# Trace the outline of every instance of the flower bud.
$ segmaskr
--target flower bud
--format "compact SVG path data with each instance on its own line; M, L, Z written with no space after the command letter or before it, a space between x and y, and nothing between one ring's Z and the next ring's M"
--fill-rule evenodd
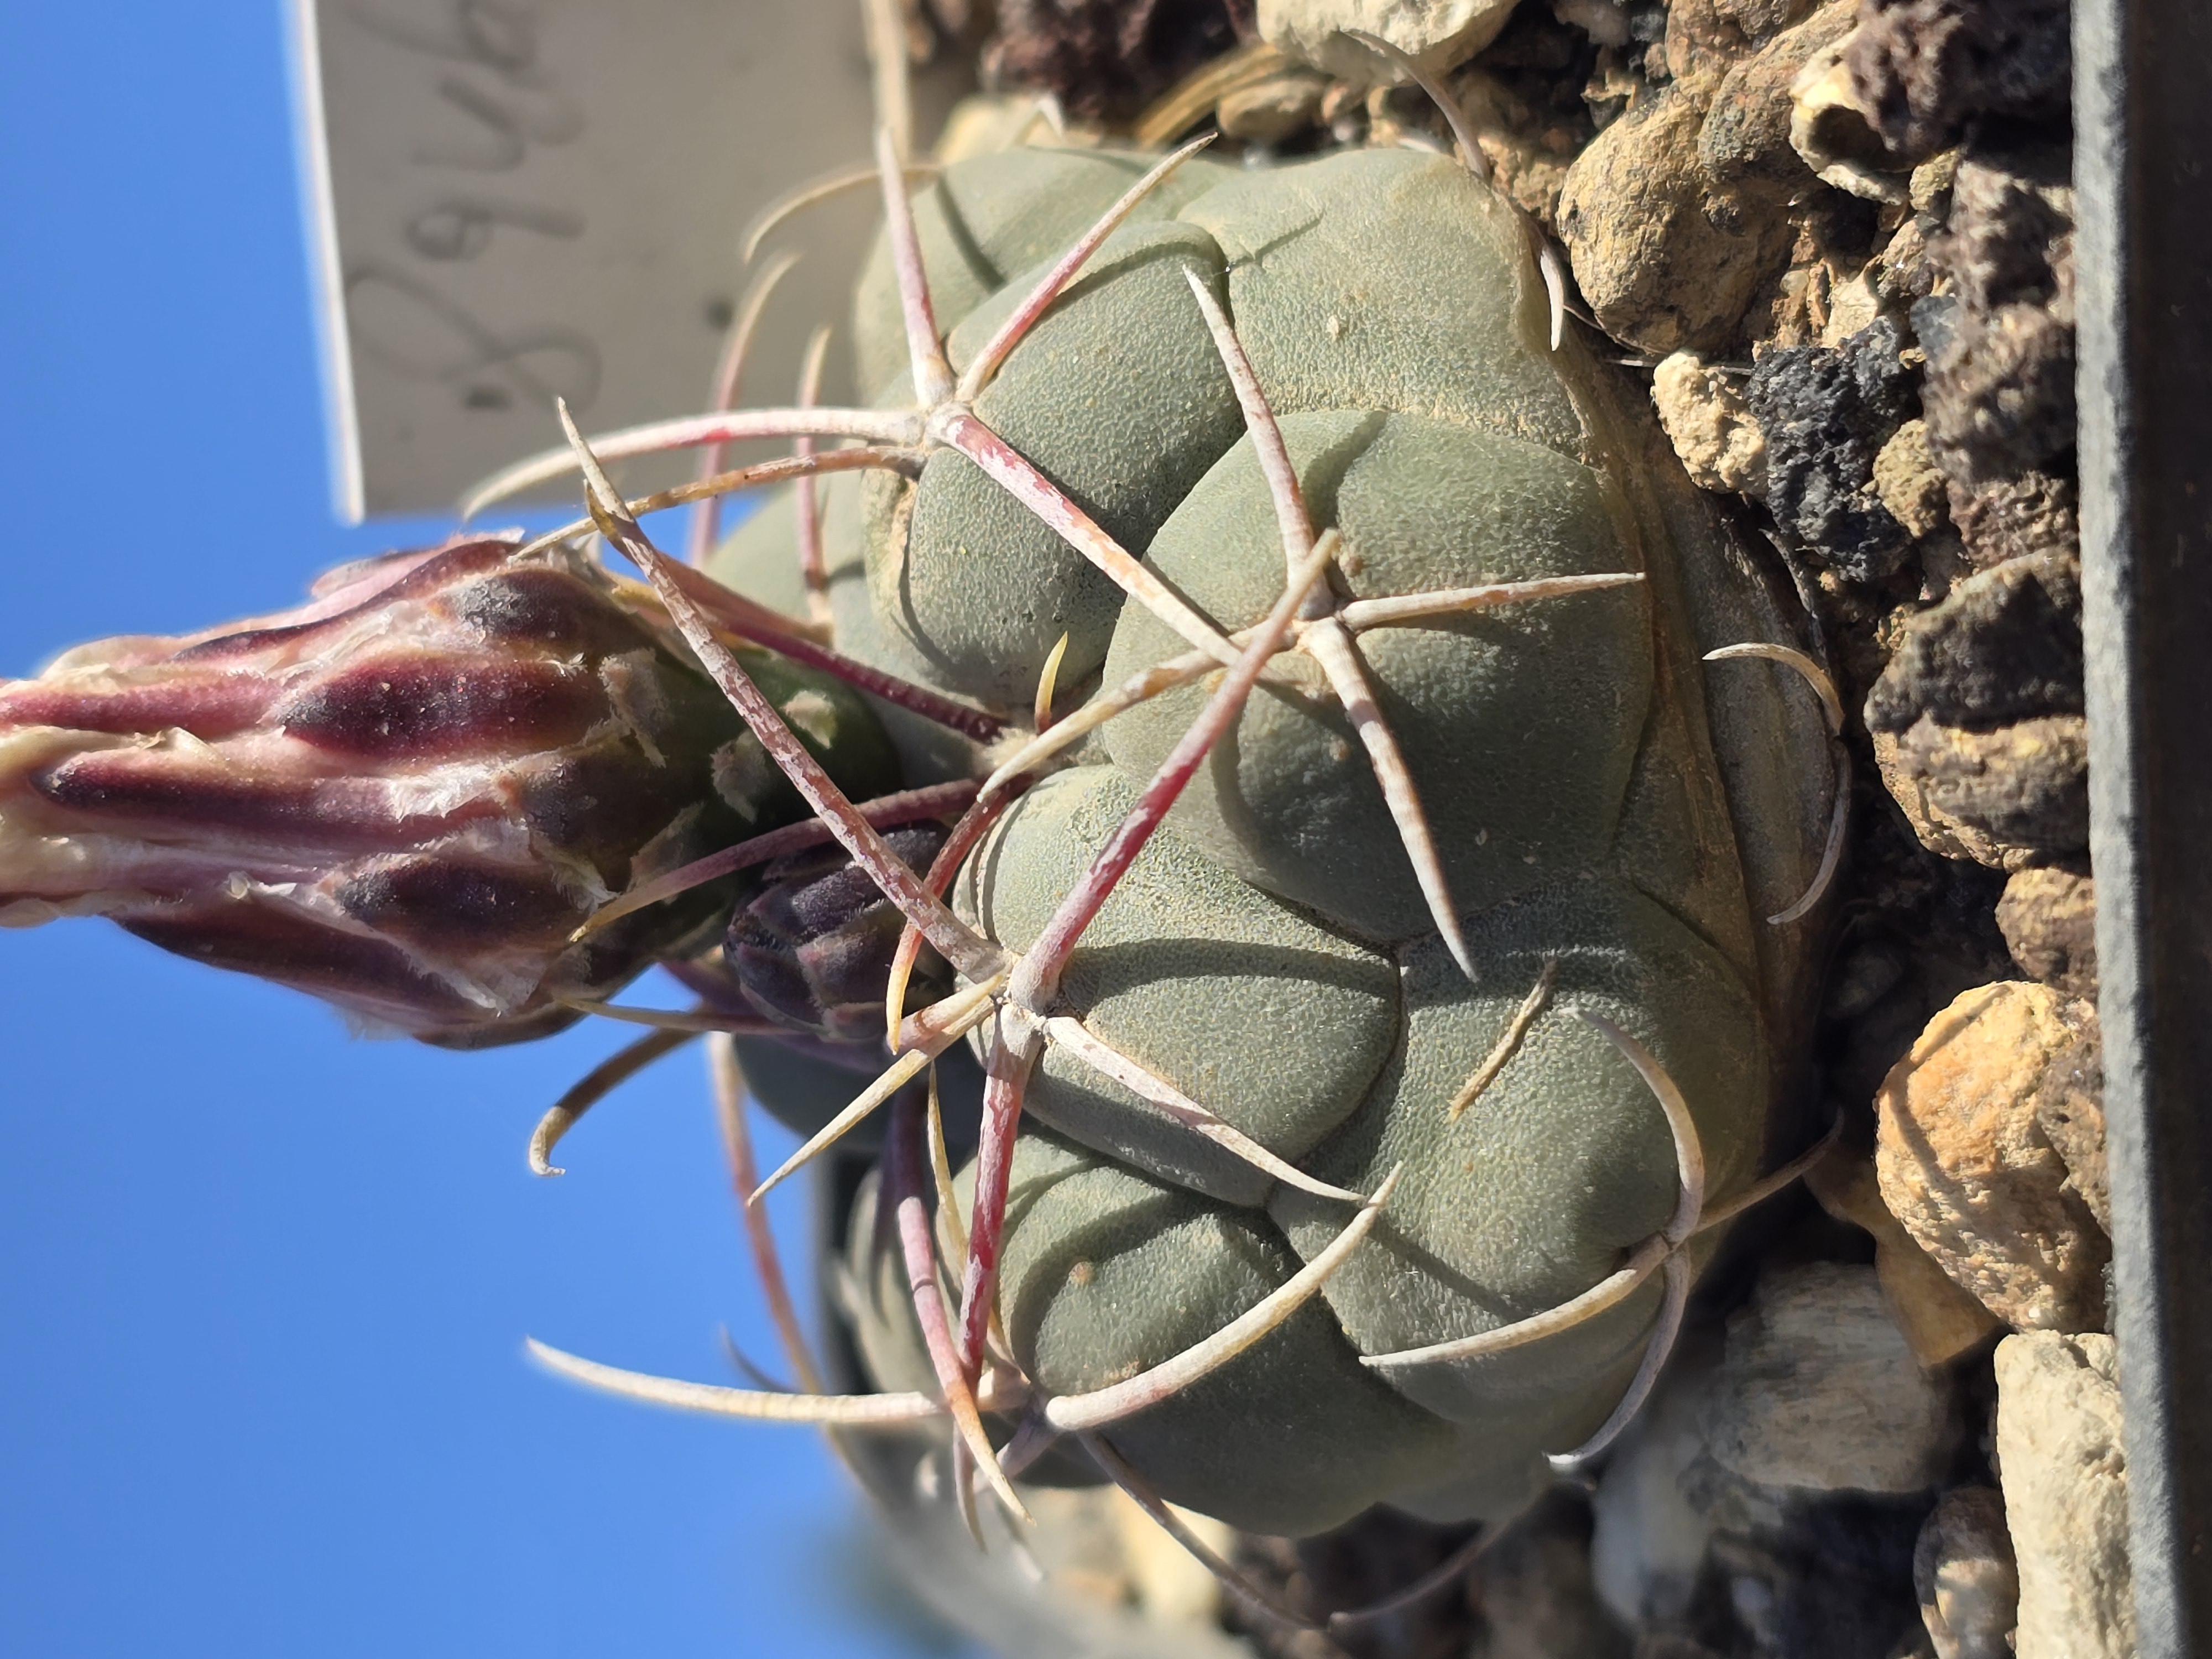
M478 1047L544 1034L574 1018L564 1000L600 996L727 915L729 886L700 888L574 941L593 911L623 888L802 814L802 805L716 689L690 664L657 612L583 556L558 547L522 557L513 538L473 537L334 570L300 609L181 638L117 638L70 650L35 679L0 683L0 923L24 927L65 915L103 915L167 950L314 992L365 1023L449 1046ZM895 763L866 705L840 685L759 652L746 664L806 744L856 793L896 786Z
M732 915L723 955L744 1001L753 1011L792 1030L838 1043L880 1045L891 963L903 917L841 847L832 845L786 855L756 871ZM922 822L884 832L884 840L912 868L927 869L948 837L945 825ZM940 957L925 945L908 984L908 1007L924 1006L952 989L952 977Z

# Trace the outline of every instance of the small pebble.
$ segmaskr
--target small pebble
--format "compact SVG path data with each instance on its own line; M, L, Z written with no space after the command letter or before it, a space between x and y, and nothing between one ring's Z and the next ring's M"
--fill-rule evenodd
M1395 84L1404 77L1378 53L1345 35L1345 31L1360 30L1386 40L1431 73L1440 75L1457 66L1494 39L1512 13L1516 0L1258 0L1255 21L1261 38L1281 52L1342 79L1361 84Z
M1916 538L1932 535L1948 521L1946 482L1929 447L1924 420L1914 419L1902 424L1876 455L1872 477L1877 495L1895 519Z
M1753 296L1786 269L1795 233L1786 216L1753 209L1705 173L1696 148L1704 113L1688 95L1676 90L1645 100L1603 130L1569 168L1560 196L1558 227L1583 295L1607 333L1641 349L1664 354L1684 349L1712 349L1727 345Z
M1762 495L1765 489L1765 441L1741 394L1744 376L1713 366L1698 354L1681 350L1662 360L1654 373L1652 396L1662 426L1693 482L1705 490Z
M2071 558L2019 559L1968 578L1936 606L1911 617L1894 655L1868 696L1865 718L1875 731L1903 732L1923 714L1947 726L1985 728L2050 714L2081 714L2084 707L2080 569Z
M1663 58L1666 72L1702 105L1709 103L1733 67L1814 12L1819 0L1674 0L1667 7Z
M1783 194L1810 187L1813 176L1790 142L1791 112L1790 86L1808 59L1847 34L1855 16L1855 0L1832 0L1804 21L1789 27L1729 68L1714 92L1698 140L1700 162L1715 181L1732 186L1760 185ZM1690 8L1677 4L1672 14L1679 16Z
M2002 1495L1990 1487L1971 1486L1948 1492L1922 1528L1915 1550L1913 1571L1924 1625L1936 1659L2013 1659L2011 1643L2019 1597L2018 1574Z
M1808 59L1791 83L1790 143L1808 169L1822 182L1868 201L1895 205L1908 202L1910 161L1890 150L1877 127L1872 109L1862 100L1845 60L1846 40L1823 49Z
M2087 728L2081 715L2060 715L2018 722L1984 731L1949 726L1924 715L1901 735L1877 730L1872 744L1881 778L1923 843L1933 851L2008 872L2085 855L2088 845Z
M2029 976L2072 995L2094 1000L2098 987L2095 927L2095 886L2093 878L2061 869L2040 868L2020 871L2008 879L1995 915L2014 960Z
M1883 1204L1872 1160L1838 1150L1807 1173L1808 1188L1830 1216L1861 1228L1872 1236L1875 1249L1875 1269L1893 1316L1921 1364L1932 1368L1949 1362L1978 1346L2002 1327L1973 1295L1952 1279Z

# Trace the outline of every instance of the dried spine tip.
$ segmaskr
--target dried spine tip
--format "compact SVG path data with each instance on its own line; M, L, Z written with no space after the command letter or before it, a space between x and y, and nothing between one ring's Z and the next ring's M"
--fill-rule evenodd
M593 1068L548 1110L534 1130L527 1149L527 1161L532 1174L543 1177L562 1176L566 1170L550 1163L550 1154L575 1122L605 1095L651 1063L686 1043L694 1033L678 1030L657 1031L633 1042Z

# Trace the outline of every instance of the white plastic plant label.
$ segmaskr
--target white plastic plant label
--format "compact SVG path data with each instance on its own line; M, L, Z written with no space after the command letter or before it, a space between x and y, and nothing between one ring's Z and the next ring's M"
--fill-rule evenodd
M337 509L343 519L448 509L473 479L560 440L551 403L564 397L587 429L604 429L701 408L721 337L744 287L738 236L750 216L793 184L866 161L872 124L860 6L848 0L292 0L300 142L322 337ZM778 296L747 372L746 402L789 398L807 329L841 315L873 201L863 190L805 218L806 262Z

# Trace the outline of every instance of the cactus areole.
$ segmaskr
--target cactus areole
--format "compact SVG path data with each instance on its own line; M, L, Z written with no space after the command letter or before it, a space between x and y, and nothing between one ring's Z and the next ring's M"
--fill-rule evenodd
M1310 1534L1384 1502L1434 1519L1500 1516L1526 1502L1553 1462L1601 1446L1639 1403L1726 1217L1758 1193L1805 1000L1836 793L1818 697L1784 661L1705 662L1720 647L1792 644L1791 608L1656 440L1638 387L1553 327L1534 236L1511 204L1446 157L1376 149L1262 169L1079 149L1014 149L896 185L852 324L868 408L738 410L592 439L514 472L510 484L581 466L592 520L647 584L609 575L573 544L475 539L340 574L302 611L188 641L108 641L0 693L0 916L107 914L163 945L309 988L365 1018L446 1042L537 1034L657 959L700 990L692 1027L735 1032L757 1096L814 1140L891 1127L838 1277L876 1395L784 1396L663 1382L550 1355L592 1380L702 1409L951 1437L960 1495L1083 1470L1261 1533ZM659 553L593 459L767 434L813 439L763 509L694 570ZM945 1152L939 1110L971 1124L965 1168Z

